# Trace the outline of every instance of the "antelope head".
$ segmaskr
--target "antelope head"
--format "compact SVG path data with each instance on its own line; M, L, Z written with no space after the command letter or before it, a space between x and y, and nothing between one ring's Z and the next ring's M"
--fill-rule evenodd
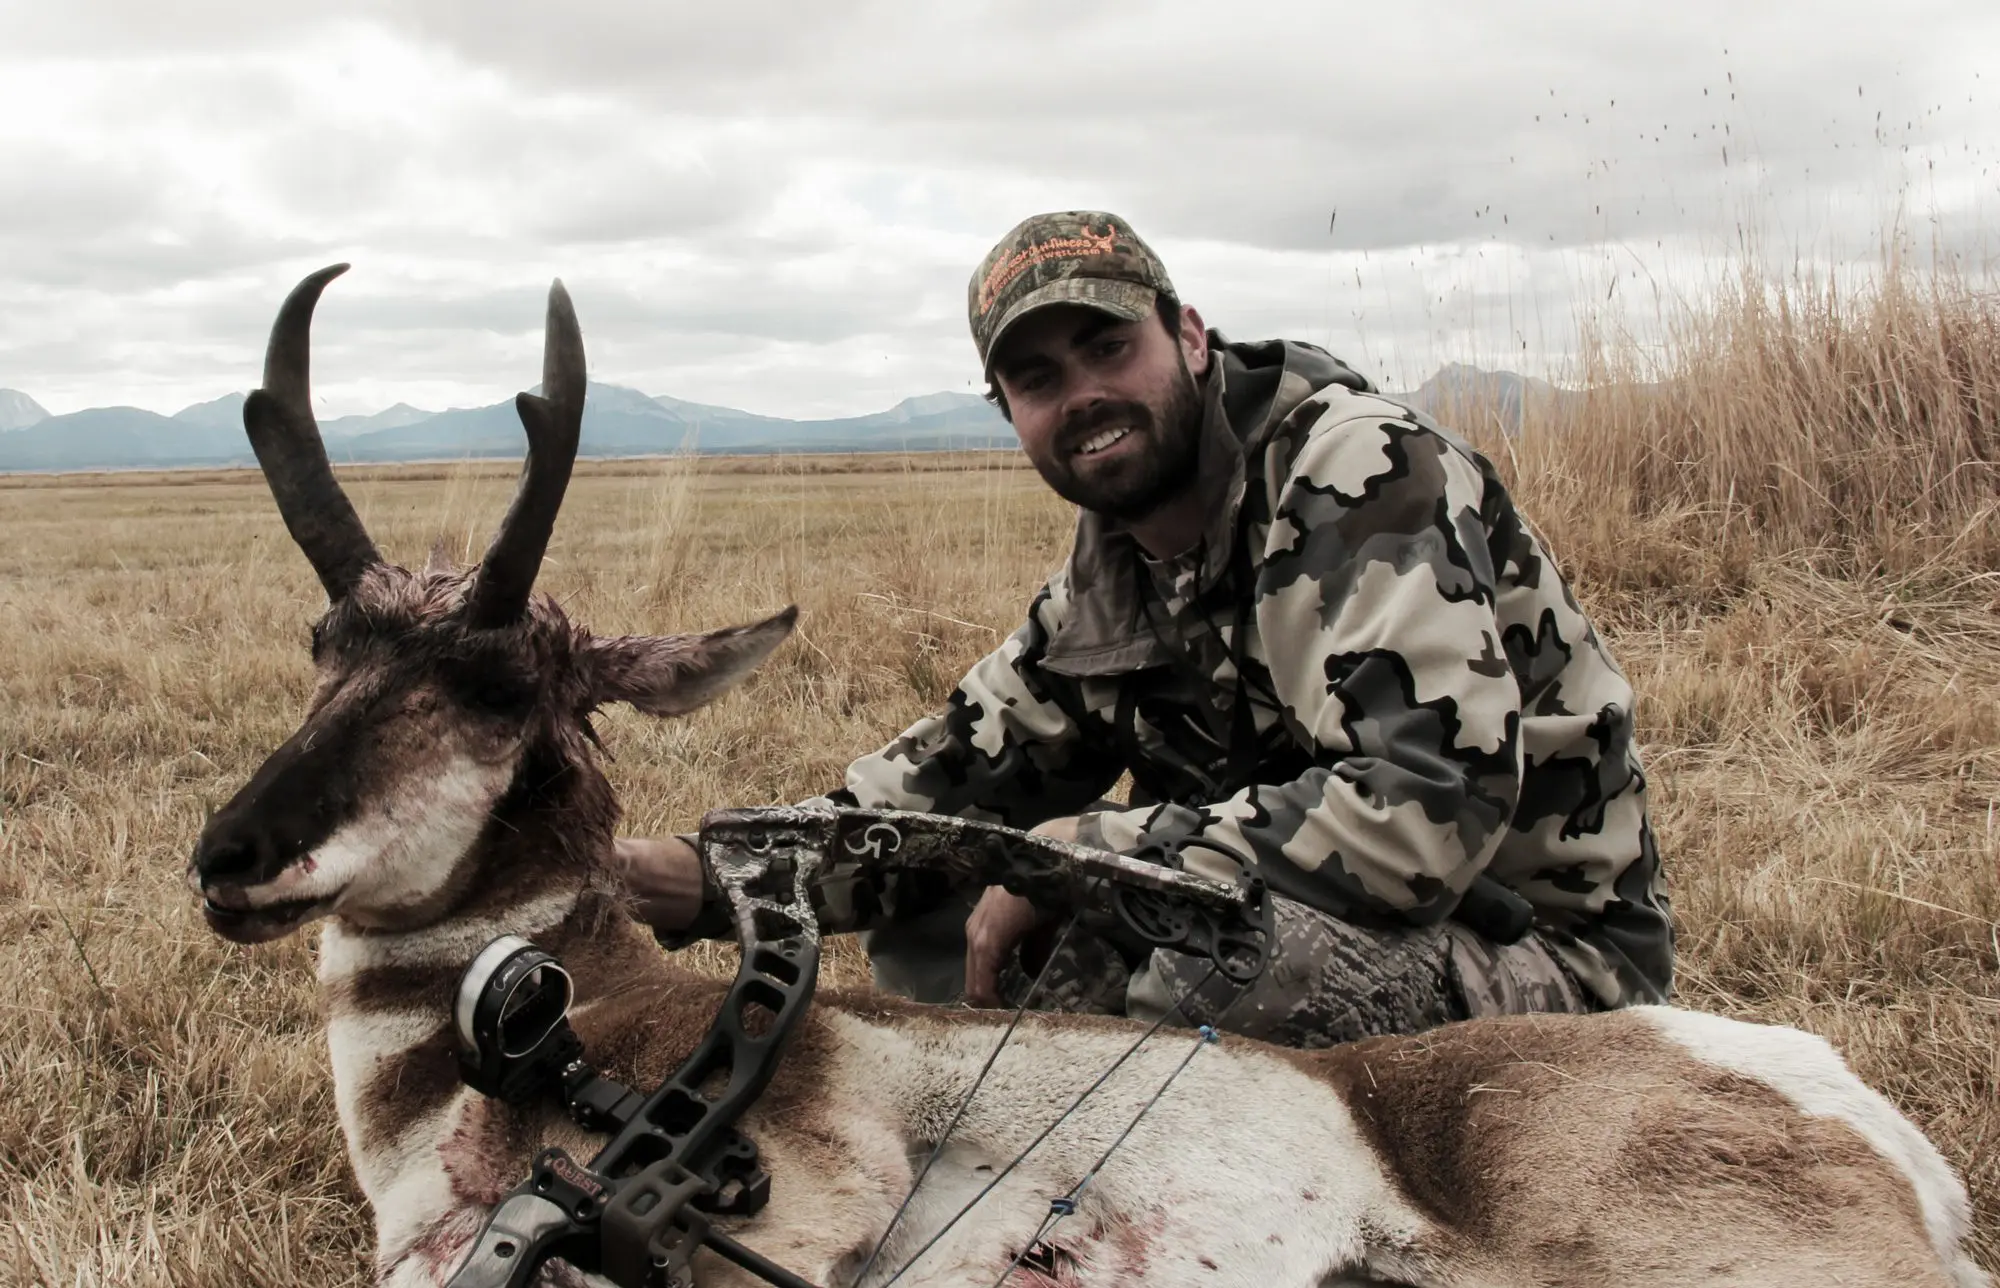
M270 334L262 384L243 406L247 433L288 530L316 571L330 603L310 634L317 683L303 724L204 827L188 868L211 928L240 943L273 939L327 913L365 929L412 930L441 920L494 873L482 873L482 855L502 847L518 860L525 842L537 862L587 866L607 851L618 811L592 755L591 712L617 700L657 716L685 713L715 698L748 674L792 629L792 608L757 624L695 635L600 638L571 623L553 600L532 591L576 457L586 388L584 349L573 308L560 281L549 294L542 394L516 398L529 446L517 494L487 552L471 570L432 564L414 573L383 560L332 472L309 402L309 335L312 312L325 285L348 267L338 264L306 277L285 300Z

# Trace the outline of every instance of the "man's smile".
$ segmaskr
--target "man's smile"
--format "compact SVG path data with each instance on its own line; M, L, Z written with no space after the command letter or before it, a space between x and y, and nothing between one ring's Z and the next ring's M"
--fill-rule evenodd
M1077 447L1075 454L1079 456L1094 456L1108 449L1128 436L1132 430L1131 425L1119 425L1106 428L1091 437Z

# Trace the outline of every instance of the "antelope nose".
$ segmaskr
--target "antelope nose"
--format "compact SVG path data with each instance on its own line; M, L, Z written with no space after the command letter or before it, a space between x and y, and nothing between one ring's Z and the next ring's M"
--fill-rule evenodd
M256 869L262 848L248 838L230 838L198 847L192 865L204 885L208 883L237 880L248 876Z

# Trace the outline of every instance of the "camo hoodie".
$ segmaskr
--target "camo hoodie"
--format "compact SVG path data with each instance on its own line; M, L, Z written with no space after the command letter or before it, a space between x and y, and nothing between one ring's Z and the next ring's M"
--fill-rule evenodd
M1482 871L1532 903L1538 931L1604 1005L1663 1000L1671 991L1672 933L1633 740L1633 692L1485 458L1420 413L1375 394L1366 380L1320 349L1296 342L1233 344L1212 333L1199 470L1214 519L1205 539L1180 559L1156 561L1107 519L1081 511L1072 555L1035 597L1023 625L967 673L944 709L849 767L839 801L992 820L1019 827L1082 811L1078 839L1116 852L1163 855L1192 871L1229 880L1247 862L1281 895L1346 918L1430 925L1445 918ZM1091 810L1127 769L1136 783L1131 809Z

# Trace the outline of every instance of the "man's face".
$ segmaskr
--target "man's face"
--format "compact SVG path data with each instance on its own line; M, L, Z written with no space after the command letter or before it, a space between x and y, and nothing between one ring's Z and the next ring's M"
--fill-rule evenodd
M1030 314L1011 327L994 353L992 368L1026 454L1052 489L1065 500L1123 522L1140 521L1193 484L1203 410L1193 374L1207 371L1206 333L1193 309L1183 309L1179 334L1170 334L1156 316L1132 323L1081 305L1054 305Z

